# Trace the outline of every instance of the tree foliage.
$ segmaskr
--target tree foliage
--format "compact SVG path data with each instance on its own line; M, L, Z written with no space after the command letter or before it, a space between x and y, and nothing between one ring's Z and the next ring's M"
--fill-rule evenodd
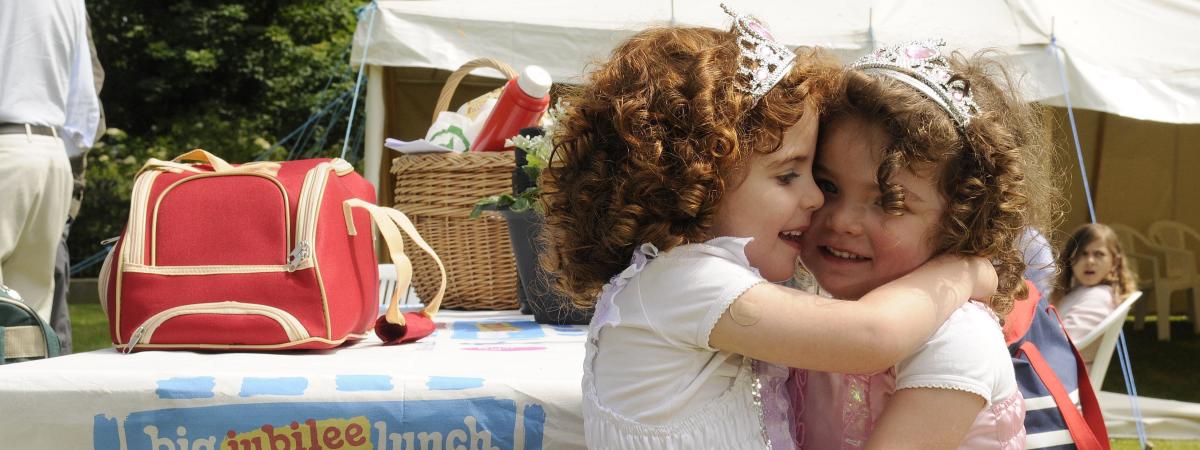
M106 76L101 96L110 129L89 155L84 205L71 234L70 245L76 261L100 250L99 240L119 234L127 216L132 177L148 157L168 159L192 148L203 148L232 162L266 159L280 160L302 149L305 155L335 156L340 152L348 108L333 109L331 119L316 122L305 136L325 136L329 139L295 139L281 147L272 146L334 98L350 99L346 92L354 87L354 73L348 66L350 41L357 21L355 11L362 3L350 0L238 1L192 1L90 0L87 4L95 45ZM360 129L361 115L355 122Z

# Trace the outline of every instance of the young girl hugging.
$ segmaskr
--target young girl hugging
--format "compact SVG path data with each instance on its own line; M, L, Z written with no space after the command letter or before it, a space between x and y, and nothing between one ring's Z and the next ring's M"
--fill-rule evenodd
M891 365L913 350L969 297L986 298L995 291L995 269L983 258L942 257L865 295L860 303L831 300L771 283L791 278L799 253L798 239L809 227L810 213L824 201L811 176L820 110L832 96L841 69L832 58L809 48L797 53L773 41L763 25L746 16L735 16L733 30L674 27L646 29L619 45L579 88L568 94L555 137L555 156L543 179L547 249L543 264L557 276L557 288L580 307L596 308L588 333L582 390L586 444L591 448L683 449L793 448L783 366L868 373Z
M941 40L924 40L881 49L854 62L845 74L841 100L830 107L822 122L822 132L813 172L826 203L812 215L812 227L801 237L801 262L822 290L838 298L856 299L909 273L937 255L972 255L993 260L1000 281L990 304L973 301L963 305L918 350L894 367L870 376L795 370L790 384L799 424L794 430L804 449L875 448L1024 448L1024 408L1001 328L1001 318L1011 309L1014 299L1026 297L1023 254L1016 242L1032 223L1043 192L1049 185L1036 178L1045 171L1026 172L1025 164L1046 152L1044 130L1036 110L1019 99L1001 66L984 56L946 55Z
M1136 281L1127 264L1118 239L1114 231L1105 224L1084 224L1076 229L1065 243L1059 257L1058 265L1060 269L1055 288L1050 298L1051 302L1058 310L1067 333L1074 342L1083 338L1105 319L1128 294L1136 290ZM1089 365L1094 358L1096 349L1080 349L1083 358Z

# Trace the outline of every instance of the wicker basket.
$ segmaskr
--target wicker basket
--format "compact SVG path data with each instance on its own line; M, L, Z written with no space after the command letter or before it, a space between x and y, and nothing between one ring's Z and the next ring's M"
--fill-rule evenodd
M501 215L487 214L477 219L468 219L469 214L481 198L511 191L511 175L515 165L513 152L475 152L402 155L394 159L391 172L396 176L394 207L410 217L418 231L435 250L444 262L448 278L442 308L482 310L516 309L518 305L516 294L518 279L506 223ZM449 106L450 99L460 80L475 68L486 67L497 69L511 79L517 74L503 62L487 59L470 61L450 75L441 93L433 117ZM433 259L416 256L413 260L414 272L413 285L421 299L429 297L439 287L440 274Z

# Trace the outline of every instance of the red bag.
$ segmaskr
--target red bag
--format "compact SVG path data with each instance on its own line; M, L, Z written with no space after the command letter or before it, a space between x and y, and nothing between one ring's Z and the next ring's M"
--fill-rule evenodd
M378 274L371 223L379 225L390 245L399 240L396 223L409 221L399 211L374 206L374 187L341 158L232 165L202 150L194 150L171 161L150 160L135 178L128 225L100 271L100 298L109 319L110 335L115 346L126 351L150 349L233 349L242 350L325 349L363 338L378 316ZM416 340L432 331L432 317L440 305L440 292L421 313L411 313L406 335L386 340ZM400 276L389 312L395 308L399 292L406 292L412 269L399 245L390 248ZM438 259L414 230L406 230L422 248ZM405 318L393 313L388 315L395 328L404 326ZM199 161L203 164L184 164L180 161Z

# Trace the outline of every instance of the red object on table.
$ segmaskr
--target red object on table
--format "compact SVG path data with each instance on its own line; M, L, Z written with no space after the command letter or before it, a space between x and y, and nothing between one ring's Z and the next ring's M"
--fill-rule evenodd
M502 151L506 149L505 141L517 135L521 129L537 125L550 103L549 91L551 84L550 75L542 68L530 65L518 77L508 81L495 106L471 146L470 151Z

